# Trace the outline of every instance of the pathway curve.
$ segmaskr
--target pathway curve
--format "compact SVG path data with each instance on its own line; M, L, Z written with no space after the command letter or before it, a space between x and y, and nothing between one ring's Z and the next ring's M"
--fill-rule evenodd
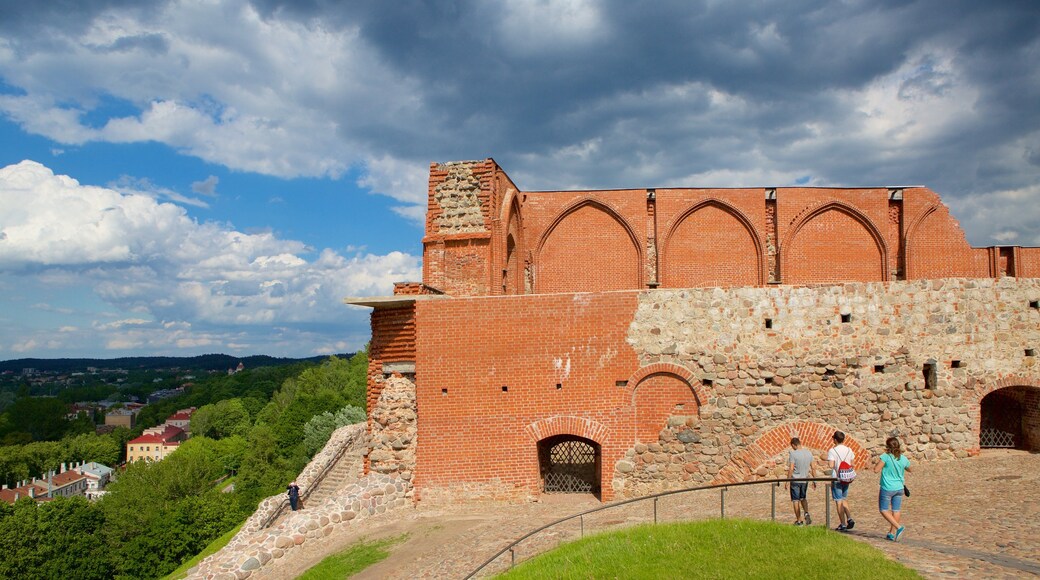
M1040 506L1032 497L1040 487L1040 454L995 449L975 458L920 465L907 479L914 496L903 507L907 531L899 544L884 540L887 528L876 511L877 475L863 471L851 489L850 500L857 526L850 537L873 544L891 558L917 570L927 578L1015 578L1040 576ZM325 557L362 539L408 536L393 549L390 557L359 574L356 578L461 578L509 542L535 528L563 516L601 505L588 496L546 496L543 501L519 505L492 503L457 505L423 505L417 509L400 509L371 518L359 529L346 529L294 550L292 559L282 559L258 571L255 578L293 578ZM658 505L659 521L719 517L720 501L718 491L661 499ZM726 495L726 517L770 518L770 492L767 487L732 488ZM643 502L585 518L585 532L653 520L653 502ZM542 534L520 546L517 561L564 541L577 538L582 530L575 524ZM815 524L824 523L824 487L809 493ZM792 521L785 491L779 488L776 495L778 521ZM500 559L499 568L508 564L508 556Z

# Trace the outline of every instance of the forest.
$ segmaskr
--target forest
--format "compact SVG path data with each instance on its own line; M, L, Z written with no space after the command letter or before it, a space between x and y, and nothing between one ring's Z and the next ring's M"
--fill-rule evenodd
M261 499L282 492L338 426L364 420L367 353L362 351L348 359L331 357L321 362L257 368L230 375L218 375L200 382L181 395L143 408L140 425L157 424L176 409L192 406L199 408L191 420L192 437L166 459L159 461L128 464L101 499L93 503L79 497L39 503L24 497L12 506L0 501L0 578L153 578L165 575L247 518ZM24 478L62 462L95 461L115 466L134 431L119 429L112 433L70 432L58 440L0 446L0 472L10 479ZM3 414L8 416L20 399Z

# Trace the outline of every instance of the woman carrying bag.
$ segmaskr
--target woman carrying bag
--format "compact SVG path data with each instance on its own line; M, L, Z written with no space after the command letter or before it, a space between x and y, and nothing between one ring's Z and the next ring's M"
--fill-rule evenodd
M886 452L879 459L874 467L874 473L881 472L879 496L879 512L888 523L890 528L886 538L890 541L898 541L906 528L900 524L902 502L904 497L909 495L905 485L905 473L911 471L909 458L903 455L899 438L891 437L886 440Z

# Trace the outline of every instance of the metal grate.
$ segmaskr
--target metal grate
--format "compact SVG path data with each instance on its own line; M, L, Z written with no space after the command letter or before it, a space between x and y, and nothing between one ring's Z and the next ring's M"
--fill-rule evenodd
M545 474L545 493L591 493L596 491L596 451L592 446L582 441L571 440L556 444L550 449L548 469Z
M980 435L980 447L985 448L1015 448L1014 437L1013 433L1003 431L991 428L981 430Z

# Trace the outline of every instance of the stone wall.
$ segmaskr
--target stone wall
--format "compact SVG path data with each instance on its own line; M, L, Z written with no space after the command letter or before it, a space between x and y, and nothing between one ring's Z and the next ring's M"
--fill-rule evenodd
M306 501L321 484L321 478L339 461L358 461L367 448L368 439L365 423L343 426L334 432L327 443L296 478L307 508L296 512L289 511L286 494L282 493L265 499L226 546L189 571L188 578L240 580L248 577L255 570L307 541L328 535L337 527L392 509L412 505L405 497L412 487L408 482L386 475L370 475L350 484L320 504L314 505Z
M370 472L398 477L407 482L411 482L415 466L415 453L417 441L416 408L416 397L415 384L408 378L396 374L385 379L377 402L371 411L370 420L371 427L370 448L368 459Z
M902 437L911 458L928 460L967 456L978 451L979 403L984 395L1000 387L1021 384L1036 387L1036 357L1029 354L1040 341L1040 313L1035 302L1040 296L1040 279L959 279L832 286L659 291L642 293L628 339L644 365L667 362L690 371L704 394L698 417L674 416L663 428L656 443L634 445L617 465L613 484L620 495L634 495L680 485L741 480L775 474L785 458L788 438L802 430L843 430L869 453L878 451L889 434ZM830 445L828 436L816 437L807 446L821 454ZM934 381L926 377L928 365L934 369Z

